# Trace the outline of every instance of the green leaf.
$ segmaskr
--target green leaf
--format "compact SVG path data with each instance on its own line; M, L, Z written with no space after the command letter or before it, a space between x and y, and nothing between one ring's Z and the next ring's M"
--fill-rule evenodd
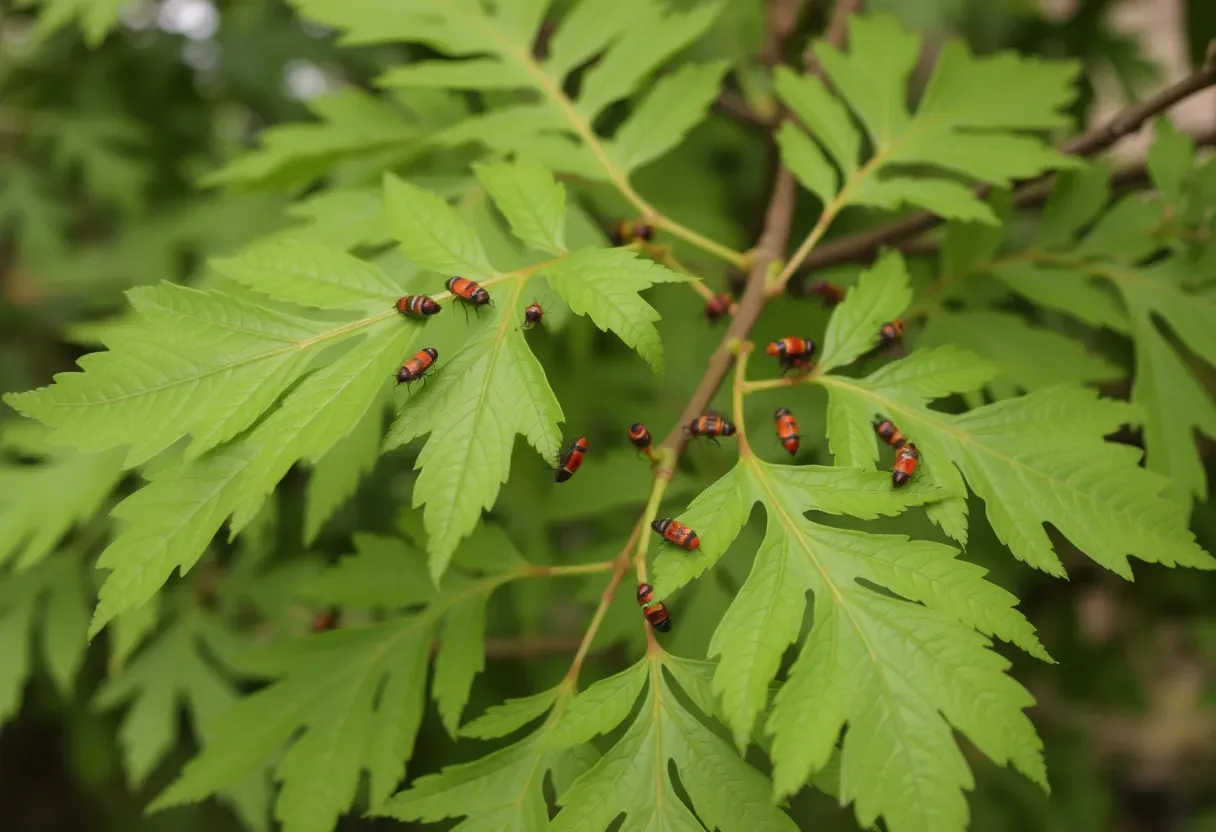
M273 298L322 309L337 308L364 309L389 306L403 293L379 268L336 249L300 240L288 239L256 244L235 257L211 260L210 266L224 276Z
M996 762L1010 761L1035 781L1045 781L1039 741L1021 710L1033 702L1003 671L1008 665L975 630L995 635L1047 659L1031 625L1014 608L1014 596L982 580L983 570L956 559L954 549L935 543L831 528L804 518L811 509L873 518L934 497L937 492L892 490L888 476L848 469L771 465L745 454L732 476L731 506L719 505L732 522L706 526L701 549L723 550L730 545L756 502L764 504L768 527L748 577L715 631L708 653L719 658L712 685L739 747L745 746L768 700L769 687L788 645L800 637L808 590L814 597L814 626L768 720L778 797L797 791L828 759L846 722L841 798L856 801L859 821L866 827L881 813L892 830L964 829L967 814L960 790L970 784L970 774L949 729L955 725ZM656 590L664 594L685 578L679 569L663 574L663 557L656 566ZM870 586L880 587L903 598L878 594Z
M205 738L216 717L239 698L237 689L227 677L219 673L207 653L216 654L217 639L221 637L218 623L200 613L189 613L180 617L99 689L93 701L94 707L109 710L130 702L118 731L128 783L133 787L140 787L173 750L178 741L179 709L186 708L197 735Z
M395 795L380 813L402 821L436 822L448 818L466 817L459 827L466 832L545 832L550 826L544 787L546 775L550 776L561 793L563 784L584 773L595 758L595 750L587 746L571 749L558 749L548 740L570 699L570 687L563 684L543 694L523 700L512 700L500 708L511 710L512 715L494 728L493 733L506 733L549 711L549 716L532 734L514 744L493 752L475 761L446 767L439 773L417 778L408 789Z
M446 89L521 89L530 91L536 99L522 103L513 97L497 108L472 114L431 134L421 145L456 146L475 141L494 150L533 158L552 170L593 180L623 182L632 169L665 153L701 118L712 96L710 89L721 75L720 65L678 72L652 89L652 96L637 107L638 125L622 127L620 148L597 134L592 125L610 104L633 94L660 65L702 35L724 7L720 0L681 9L639 0L608 6L589 0L576 4L560 19L550 41L550 57L542 63L533 52L549 3L527 2L500 7L461 2L423 9L407 5L387 7L371 0L335 5L327 0L293 0L302 15L344 31L343 43L419 42L455 60L429 61L392 68L378 79L379 84L415 91L427 87ZM566 95L568 75L598 56L581 76L577 99Z
M216 791L238 783L281 746L300 732L277 765L275 777L283 784L276 802L275 818L290 832L330 830L354 799L362 769L369 770L373 806L382 802L403 774L423 712L423 689L432 618L420 615L356 630L337 630L286 643L264 657L264 668L280 680L236 702L214 721L202 752L185 767L181 775L148 808L153 811L200 800Z
M562 747L570 747L589 742L596 736L608 733L623 721L633 709L636 699L647 679L647 666L643 663L638 663L619 673L597 682L578 695L566 709L552 733L551 742Z
M514 234L533 247L557 255L566 252L565 233L566 200L564 187L555 181L550 173L538 164L524 159L512 164L476 165L474 169L479 179L509 222Z
M71 552L51 563L53 568L47 581L48 596L44 611L42 630L42 648L50 675L64 699L74 698L75 680L87 650L88 606L92 600L92 586L87 583L81 564Z
M933 315L922 336L923 346L954 344L971 349L1001 368L1001 373L988 383L988 388L997 399L1009 398L1017 394L1061 384L1096 384L1120 378L1123 374L1119 367L1089 350L1080 342L1045 327L1033 327L1017 314L993 311L971 311L953 312L939 311Z
M345 251L364 245L377 245L390 241L391 235L385 222L383 197L380 188L331 189L292 204L287 210L289 215L311 221L304 228L291 233L314 243Z
M473 652L469 625L484 620L467 606L474 602L484 607L488 595L508 578L493 578L452 581L421 611L360 628L342 628L276 644L243 660L242 666L277 681L229 706L209 727L202 752L184 768L182 775L151 804L153 810L200 800L216 791L234 787L285 744L289 745L277 766L275 776L282 784L274 814L287 832L329 831L355 799L362 770L369 772L371 808L380 808L403 776L423 714L426 668L432 637L441 621L458 654ZM437 662L435 689L445 714L460 715L452 694L472 680L465 670L450 666L451 658ZM380 556L365 551L339 569L356 571L366 581L385 566L383 562L363 564L359 561Z
M774 69L774 86L781 98L816 139L820 141L848 179L857 173L862 138L853 123L846 107L825 88L823 82L815 75L799 75L787 66L781 65ZM784 126L777 137L780 143L782 134L788 131Z
M380 402L370 407L353 429L318 460L309 479L304 515L304 538L306 543L314 542L321 529L337 510L354 495L362 478L371 472L379 456L384 427L384 408ZM387 399L387 394L381 394L381 402Z
M31 667L30 647L37 605L35 597L27 596L0 610L0 655L3 659L0 663L0 722L6 722L18 713L22 695Z
M371 152L417 145L423 134L398 108L355 87L350 87L312 99L307 106L320 120L312 123L284 124L267 129L260 136L262 147L238 157L226 166L203 177L200 183L206 186L229 185L304 185L312 181L337 159Z
M887 253L871 268L862 273L855 288L851 289L829 320L822 354L816 364L821 373L850 363L879 344L879 331L882 324L897 319L911 301L912 294L903 258L897 251Z
M100 45L108 32L117 24L120 13L124 6L123 0L34 0L41 8L41 13L38 18L37 33L40 38L44 38L74 21L78 22L83 33L86 44L94 48ZM22 5L34 5L32 1Z
M630 172L658 159L677 146L692 129L703 120L718 95L722 78L728 68L726 60L700 64L688 64L659 80L614 136L610 151L619 162L622 170Z
M1072 240L1075 234L1098 216L1109 199L1111 171L1106 165L1094 163L1079 169L1061 172L1045 205L1036 230L1035 247L1049 249Z
M1146 156L1146 165L1153 182L1162 195L1172 203L1177 203L1181 198L1186 181L1194 166L1194 141L1191 137L1179 132L1168 118L1158 118L1154 125L1155 139Z
M476 597L454 604L446 618L435 664L435 673L432 685L432 694L444 725L450 735L454 738L458 735L461 715L468 700L474 678L485 668L485 633L486 597Z
M460 732L461 736L483 739L492 739L505 736L532 722L550 710L560 693L560 688L553 688L534 695L517 699L509 699L500 705L491 706L479 717L461 727Z
M662 671L660 655L652 653L636 667L649 686L639 713L619 741L597 763L557 799L561 809L549 828L554 831L607 829L621 812L626 814L625 829L717 830L725 832L761 832L797 829L792 820L772 804L768 780L737 755L734 750L679 701ZM692 806L686 805L676 791L668 766L672 761ZM597 698L595 685L579 696Z
M426 570L425 554L398 537L358 533L353 536L355 554L343 558L334 566L319 573L303 577L295 586L296 593L319 603L366 609L384 608L397 609L417 606L431 602L435 597L436 591Z
M386 217L390 230L400 243L402 250L422 268L448 275L460 275L475 279L484 279L497 274L488 261L481 243L472 227L464 220L441 198L418 188L387 173L384 181Z
M519 281L512 296L484 320L476 334L448 361L441 364L434 378L410 396L394 421L383 445L389 451L427 433L431 435L414 465L421 470L414 485L413 507L424 506L431 575L438 582L460 540L473 531L484 509L491 508L510 471L511 453L516 434L522 434L548 464L555 465L561 438L556 424L565 418L538 362L514 320L524 282Z
M249 427L303 373L321 348L359 334L362 326L397 315L393 310L354 324L335 325L284 314L222 293L164 285L132 290L130 297L139 315L138 325L110 330L106 337L108 351L87 355L78 361L84 373L60 373L51 387L5 397L10 406L54 429L51 440L95 452L128 445L126 465L142 464L186 435L195 434L188 455L199 456Z
M787 122L783 124L777 132L776 139L783 161L800 183L826 204L836 197L839 189L839 178L836 171L815 142L799 129Z
M241 442L222 447L196 460L187 460L149 473L149 484L119 504L112 513L124 522L122 531L101 554L97 566L112 570L102 586L90 631L90 638L117 614L142 606L162 585L176 567L184 574L194 565L226 518L233 513L233 535L254 518L265 497L299 458L315 462L358 424L390 377L391 370L415 335L412 327L401 328L398 321L389 321L335 362L312 375L288 394L278 409Z
M550 265L543 271L549 283L577 315L588 315L600 330L615 332L626 345L632 347L649 363L656 374L662 376L664 368L662 342L653 322L660 319L659 314L639 296L641 291L657 283L683 282L686 278L654 262L640 258L633 251L616 248L583 250Z
M1000 185L1080 163L1050 148L1041 139L1012 132L1054 128L1068 123L1063 112L1073 97L1071 86L1079 68L1074 62L1042 60L1006 53L976 58L961 42L950 42L942 48L916 114L908 113L906 88L920 50L919 40L889 15L853 15L849 21L851 52L847 55L825 42L816 43L813 50L834 86L865 127L876 150L864 167L858 170L859 136L842 110L818 82L783 71L776 74L776 91L832 156L846 177L840 192L841 205L864 205L894 210L908 203L952 219L997 224L997 217L969 189L946 179L913 178L897 171L908 166L927 166L945 174ZM780 141L785 161L820 198L837 198L825 163L812 144L795 139L789 127ZM992 89L1011 90L1008 102L991 96Z
M12 561L18 571L34 566L52 553L72 527L94 516L122 478L122 454L112 451L96 454L83 454L47 443L47 430L28 422L7 422L0 440L4 445L15 434L18 426L26 427L21 456L42 458L38 464L13 464L0 460L0 564Z
M918 389L914 384L892 382L886 367L866 380L827 375L819 379L831 396L845 399L859 411L880 412L891 418L922 452L922 461L942 473L957 467L972 490L985 501L988 518L999 539L1021 560L1058 576L1064 571L1042 524L1049 522L1094 561L1129 578L1128 554L1149 562L1211 568L1216 562L1194 542L1178 509L1161 495L1167 482L1138 466L1138 450L1105 442L1102 437L1136 416L1135 409L1123 403L1098 400L1092 392L1070 387L1051 387L954 416L927 409L924 402L951 391ZM925 350L888 367L894 367L939 350ZM953 485L948 490L963 497Z

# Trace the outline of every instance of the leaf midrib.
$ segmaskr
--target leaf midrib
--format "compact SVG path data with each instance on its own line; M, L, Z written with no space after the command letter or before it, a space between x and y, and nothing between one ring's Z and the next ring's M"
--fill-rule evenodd
M889 712L894 717L900 709L891 705L897 702L875 649L842 592L818 558L796 524L790 516L782 499L773 489L764 474L756 456L748 455L742 458L753 470L755 480L764 491L767 498L763 502L766 508L774 514L785 528L788 535L795 539L820 575L822 581L833 597L835 605L847 618L865 648L874 671L887 700ZM904 754L908 759L907 771L913 774L912 779L921 806L928 806L920 788L921 778L914 773L918 770L912 762L912 755L905 749ZM909 749L914 747L907 742L902 729L902 722L897 718L891 718L893 729L902 748Z

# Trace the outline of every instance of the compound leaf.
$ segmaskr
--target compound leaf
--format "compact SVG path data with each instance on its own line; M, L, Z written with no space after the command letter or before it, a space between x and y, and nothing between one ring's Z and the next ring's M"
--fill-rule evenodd
M659 314L639 296L641 291L657 283L680 282L687 279L652 261L641 259L633 252L623 249L586 249L556 262L545 269L544 274L549 283L576 314L589 316L601 330L615 332L625 344L635 349L651 366L657 375L663 375L662 342L653 322L659 320Z

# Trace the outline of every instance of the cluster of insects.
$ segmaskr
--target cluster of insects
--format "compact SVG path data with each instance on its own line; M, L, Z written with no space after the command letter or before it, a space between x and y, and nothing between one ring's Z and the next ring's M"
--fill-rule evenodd
M877 415L873 424L877 435L897 452L891 475L895 488L905 485L915 474L920 457L918 451L889 419ZM783 376L789 371L808 372L811 368L816 344L809 338L790 336L769 343L764 352L778 360ZM670 517L654 519L650 528L668 543L689 553L699 548L701 540L694 530ZM716 442L718 438L736 436L737 428L732 422L711 411L686 423L682 430L690 437L704 437ZM587 437L579 435L559 453L554 471L557 483L568 482L580 468L588 450ZM669 632L672 623L665 605L653 598L653 587L642 582L637 589L637 599L649 624L658 632ZM454 297L475 310L492 302L489 292L472 279L454 275L445 286ZM396 375L397 382L407 384L425 377L438 357L438 351L428 346L403 363ZM788 408L782 407L773 412L777 438L791 456L797 455L801 437L796 419ZM654 226L640 220L621 220L610 233L615 245L653 241ZM442 311L439 303L425 295L407 295L397 300L394 308L403 316L425 319ZM845 289L828 281L816 280L807 285L808 293L818 297L826 307L834 307L845 299ZM712 324L735 312L732 295L722 292L708 299L704 315ZM658 460L651 433L643 423L633 423L628 430L628 440L654 462ZM881 324L877 349L882 349L901 342L905 329L903 321L898 319ZM535 300L524 309L523 329L531 329L542 321L545 310ZM317 632L338 626L337 609L320 614L312 626Z

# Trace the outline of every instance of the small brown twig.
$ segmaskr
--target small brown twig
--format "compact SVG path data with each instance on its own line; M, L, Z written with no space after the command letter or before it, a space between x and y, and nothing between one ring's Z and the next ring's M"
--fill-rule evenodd
M1073 138L1060 146L1061 152L1082 156L1090 156L1110 146L1122 138L1136 131L1151 118L1192 95L1216 84L1216 53L1210 48L1206 60L1192 74L1141 102L1125 109L1104 123ZM800 270L802 274L829 266L872 259L882 247L897 245L936 227L943 221L933 213L921 212L885 225L843 237L819 246L806 257ZM1021 192L1027 190L1037 193L1042 189L1050 190L1051 175L1024 182L1014 192L1015 205ZM983 198L989 191L988 185L976 189L977 196Z

